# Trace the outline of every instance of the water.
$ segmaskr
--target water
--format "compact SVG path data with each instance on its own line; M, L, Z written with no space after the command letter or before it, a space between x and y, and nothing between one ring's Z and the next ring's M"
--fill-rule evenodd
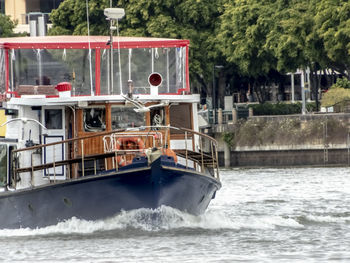
M164 206L156 211L141 209L136 211L126 212L107 220L95 222L84 221L73 219L55 226L37 229L0 230L0 262L7 262L350 262L350 168L296 168L292 169L238 169L222 171L223 188L218 192L205 215L198 217L189 215Z

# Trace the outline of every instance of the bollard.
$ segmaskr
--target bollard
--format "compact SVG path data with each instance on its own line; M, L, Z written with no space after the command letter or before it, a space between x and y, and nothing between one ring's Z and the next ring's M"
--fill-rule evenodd
M223 113L221 108L219 108L218 111L218 123L219 125L223 124Z
M225 142L224 143L224 160L225 168L229 168L231 164L230 163L230 152L231 154L230 150L230 146Z
M237 111L234 107L232 110L232 120L233 124L237 124L237 119L238 119L237 115Z
M249 117L253 117L253 108L249 107Z

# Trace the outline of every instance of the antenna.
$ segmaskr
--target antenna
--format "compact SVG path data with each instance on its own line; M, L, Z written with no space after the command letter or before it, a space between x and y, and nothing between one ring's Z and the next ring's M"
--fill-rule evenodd
M112 7L104 9L104 14L107 18L107 20L110 20L110 42L109 40L110 46L110 83L108 93L113 92L113 30L117 29L118 39L118 57L120 84L121 92L122 94L122 85L121 66L120 55L119 34L119 29L118 20L124 17L125 13L124 9L122 8L110 8ZM113 24L114 21L117 21L117 27L114 27ZM112 4L110 1L110 5Z

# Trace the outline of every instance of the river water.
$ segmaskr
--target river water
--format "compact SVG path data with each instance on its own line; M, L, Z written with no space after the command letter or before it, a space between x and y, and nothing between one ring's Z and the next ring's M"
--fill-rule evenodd
M58 225L39 229L0 230L0 262L7 262L350 262L350 168L291 168L289 169L237 169L221 171L223 186L204 215L196 217L163 206L158 211L142 210L126 212L107 220L95 222L82 221L74 218Z

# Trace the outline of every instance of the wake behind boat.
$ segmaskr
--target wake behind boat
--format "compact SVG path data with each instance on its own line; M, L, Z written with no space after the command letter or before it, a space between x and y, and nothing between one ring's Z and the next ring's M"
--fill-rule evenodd
M113 56L110 52L109 38L102 36L56 36L52 37L33 37L0 39L0 86L2 93L0 156L0 182L3 190L0 194L0 228L41 227L55 224L73 217L88 220L105 219L122 211L143 208L155 209L164 205L197 215L204 212L217 191L221 186L218 167L217 142L209 136L198 132L197 107L199 96L190 94L188 66L188 55L189 41L172 39L114 37ZM113 64L114 71L109 70Z

